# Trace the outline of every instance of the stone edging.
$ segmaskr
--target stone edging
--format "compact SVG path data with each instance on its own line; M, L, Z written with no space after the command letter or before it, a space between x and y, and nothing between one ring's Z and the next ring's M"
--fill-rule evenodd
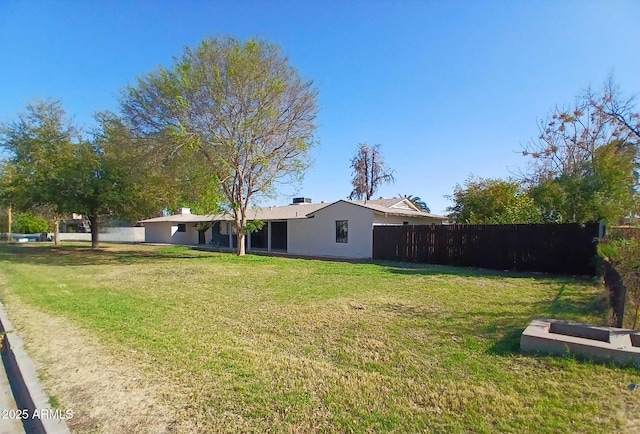
M62 417L61 411L52 410L48 402L48 398L39 380L35 365L26 353L22 339L15 333L2 303L0 303L0 332L4 332L2 351L2 360L18 409L25 412L20 414L26 432L42 434L69 434L70 431Z

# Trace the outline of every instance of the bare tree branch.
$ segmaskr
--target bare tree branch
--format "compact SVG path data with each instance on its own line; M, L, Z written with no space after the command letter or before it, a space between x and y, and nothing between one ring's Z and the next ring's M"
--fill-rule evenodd
M386 182L394 182L393 171L387 167L380 151L380 145L369 145L365 143L359 145L355 155L351 161L351 167L353 171L352 185L353 189L349 196L349 199L361 199L370 200L373 196L379 185Z

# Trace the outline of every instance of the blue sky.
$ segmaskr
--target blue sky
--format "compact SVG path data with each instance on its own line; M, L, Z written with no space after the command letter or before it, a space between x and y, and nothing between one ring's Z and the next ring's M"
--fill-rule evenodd
M79 125L91 127L93 113L106 109L117 110L117 94L138 77L172 61L187 46L194 46L207 37L229 35L242 39L258 37L279 45L303 77L314 81L319 91L319 145L313 152L314 163L297 193L318 202L346 198L351 190L350 160L360 142L379 144L389 166L395 171L396 183L380 187L375 196L392 197L402 193L421 196L435 213L443 213L450 202L443 197L472 173L482 177L506 177L526 167L527 160L519 154L522 145L537 135L537 121L545 117L552 107L570 104L588 85L597 88L612 74L625 95L640 94L640 1L351 1L10 1L0 1L0 122L12 122L30 101L48 98L60 99ZM287 204L294 189L287 188L274 204Z

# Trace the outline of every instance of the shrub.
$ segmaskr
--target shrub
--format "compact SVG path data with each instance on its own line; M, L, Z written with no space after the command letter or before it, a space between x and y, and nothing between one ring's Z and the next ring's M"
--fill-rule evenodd
M15 231L19 233L23 233L30 234L37 233L48 232L50 224L48 220L40 216L28 213L17 215L15 223Z

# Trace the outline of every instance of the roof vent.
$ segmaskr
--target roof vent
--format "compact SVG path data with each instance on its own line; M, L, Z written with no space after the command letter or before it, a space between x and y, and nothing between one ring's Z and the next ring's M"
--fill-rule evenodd
M311 198L301 197L296 197L298 198L293 198L292 204L303 204L312 203Z
M186 207L181 207L183 208L179 208L177 214L180 215L187 215L191 214L191 209Z

